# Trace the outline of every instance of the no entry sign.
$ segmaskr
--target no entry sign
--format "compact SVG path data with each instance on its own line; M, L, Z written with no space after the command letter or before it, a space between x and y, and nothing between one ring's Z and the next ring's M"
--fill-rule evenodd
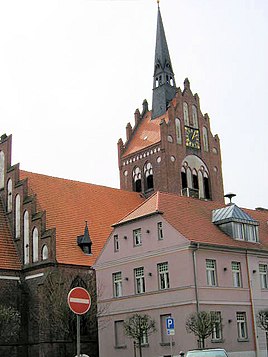
M89 309L91 305L91 298L87 290L83 288L79 287L76 287L71 290L68 295L68 304L71 310L76 314L81 315L86 313Z

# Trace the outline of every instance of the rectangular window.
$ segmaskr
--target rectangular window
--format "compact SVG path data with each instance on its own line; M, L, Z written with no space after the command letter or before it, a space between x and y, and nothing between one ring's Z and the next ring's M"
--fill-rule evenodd
M247 331L246 314L245 312L237 312L236 317L237 315L237 322L238 336L238 340L244 340L248 338Z
M122 273L120 272L115 272L117 273L113 273L113 283L114 297L121 297L122 295Z
M137 294L144 293L145 291L145 284L144 269L145 268L142 267L134 269L135 283L135 289Z
M142 244L141 237L141 230L140 228L138 229L133 230L133 236L134 246L138 246Z
M241 272L241 266L240 262L232 262L231 264L232 268L232 272L233 284L234 287L242 287Z
M119 251L119 240L118 235L114 235L114 250L115 252Z
M262 289L266 289L268 288L267 279L267 264L259 264L259 269L260 279L261 287Z
M216 261L211 259L206 259L206 266L207 284L210 286L215 286L217 285L216 272Z
M165 315L160 315L160 319L161 333L161 343L165 345L170 343L170 336L167 335L166 320L167 318L171 317L171 314L163 314Z
M115 347L121 347L126 345L125 339L124 328L124 324L123 326L124 321L123 320L119 320L114 322L115 340Z
M169 287L169 279L168 264L166 261L165 263L161 263L157 265L158 269L159 285L160 290L168 289Z
M217 341L222 340L222 323L221 312L219 311L217 311L215 312L216 316L216 321L213 328L212 335L212 339L213 341Z
M157 224L158 234L158 238L159 240L163 240L164 236L163 238L163 231L162 222L158 222Z

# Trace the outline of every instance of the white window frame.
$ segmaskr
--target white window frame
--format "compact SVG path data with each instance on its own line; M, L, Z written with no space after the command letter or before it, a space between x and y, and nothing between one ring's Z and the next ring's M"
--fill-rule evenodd
M113 291L114 297L121 297L122 295L122 272L116 272L112 274L113 278Z
M206 259L206 267L207 285L210 286L217 286L217 281L216 264L216 260L212 259Z
M119 250L119 239L118 234L115 234L113 238L114 238L114 252L118 252Z
M133 232L133 242L134 246L138 246L142 245L141 232L141 228L137 228L139 229L134 229Z
M163 230L163 224L162 222L158 222L157 224L158 236L158 240L162 240L164 239Z
M23 229L24 247L24 264L29 264L30 254L30 249L29 245L30 237L29 216L29 214L27 210L24 212L23 221Z
M247 340L248 338L247 323L246 316L246 312L237 312L236 314L237 324L238 340Z
M260 281L261 289L267 289L268 287L268 285L267 264L260 263L259 266Z
M145 280L144 271L144 267L138 267L140 268L135 268L134 270L135 284L135 288L136 294L140 294L145 293Z
M215 341L221 341L223 339L222 330L222 322L221 313L222 312L218 311L213 312L217 315L217 318L213 328L212 335L212 340Z
M231 262L232 272L233 286L236 288L241 288L242 286L241 266L241 263L236 261L233 261Z
M163 262L165 263L161 263L157 264L158 274L159 284L159 288L160 290L164 290L169 289L170 286L169 281L169 275L168 266L168 262Z
M7 183L7 211L8 213L12 211L12 207L13 193L12 180L10 177Z
M18 193L15 198L15 237L16 239L20 238L21 230L20 232L21 226L21 219L20 221L21 215L21 203L20 196Z
M33 249L32 256L32 260L33 262L37 262L39 259L39 235L37 227L34 227L32 234L32 245Z

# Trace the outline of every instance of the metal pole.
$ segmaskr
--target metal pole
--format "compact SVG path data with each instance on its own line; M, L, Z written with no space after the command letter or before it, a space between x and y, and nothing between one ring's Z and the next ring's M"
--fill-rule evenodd
M173 339L171 334L170 337L170 343L171 353L171 357L173 357Z
M76 317L77 315L77 357L80 357L80 315L77 314Z

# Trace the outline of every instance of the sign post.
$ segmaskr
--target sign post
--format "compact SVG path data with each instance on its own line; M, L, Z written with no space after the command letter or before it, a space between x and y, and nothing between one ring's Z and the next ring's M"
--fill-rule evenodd
M169 335L170 337L170 343L171 353L171 357L173 357L173 338L172 336L175 335L175 325L174 318L170 317L169 316L166 320L167 335Z
M81 287L77 287L70 290L70 291L67 299L69 307L77 316L77 357L81 357L80 344L80 315L82 315L86 313L90 309L91 303L91 298L87 290Z

